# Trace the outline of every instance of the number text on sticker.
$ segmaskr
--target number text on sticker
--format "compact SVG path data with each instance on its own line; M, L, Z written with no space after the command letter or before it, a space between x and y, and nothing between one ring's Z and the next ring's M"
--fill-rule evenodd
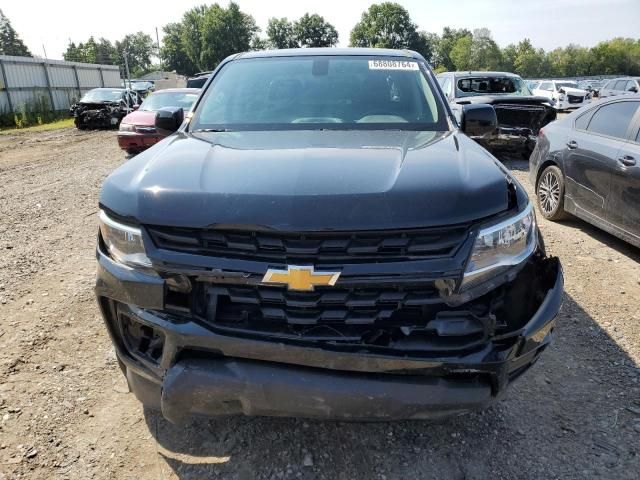
M408 61L390 60L369 60L369 70L411 70L416 71L420 69L417 62Z

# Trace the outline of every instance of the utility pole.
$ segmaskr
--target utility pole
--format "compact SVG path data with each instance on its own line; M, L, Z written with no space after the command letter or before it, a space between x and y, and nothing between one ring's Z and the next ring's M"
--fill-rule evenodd
M161 55L160 52L160 47L159 38L158 29L159 28L155 27L156 36L157 44L157 49L159 62L161 65L162 61Z
M42 47L44 52L44 56L45 60L48 59L46 49L44 44L42 44Z
M126 80L125 85L128 81L128 87L131 91L131 82L129 69L128 60L128 53L126 49L124 52L125 69L126 75Z

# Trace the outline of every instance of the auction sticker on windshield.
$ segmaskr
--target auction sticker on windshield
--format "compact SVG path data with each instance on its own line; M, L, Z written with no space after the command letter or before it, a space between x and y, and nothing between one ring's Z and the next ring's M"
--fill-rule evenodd
M369 60L369 69L372 70L420 70L417 62L406 61L386 60Z

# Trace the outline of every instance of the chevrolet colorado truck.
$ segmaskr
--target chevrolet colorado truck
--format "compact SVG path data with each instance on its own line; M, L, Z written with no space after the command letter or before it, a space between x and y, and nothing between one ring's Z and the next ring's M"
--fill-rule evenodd
M558 259L546 256L533 206L524 190L499 161L467 136L493 132L497 127L495 110L489 105L464 105L458 123L425 59L415 52L378 49L311 49L249 52L228 57L212 74L191 111L183 116L182 109L164 109L156 113L156 129L176 132L115 170L104 182L99 201L97 300L131 391L145 404L176 424L193 415L237 414L359 420L423 419L461 413L487 406L514 380L533 365L551 341L563 295L563 275Z

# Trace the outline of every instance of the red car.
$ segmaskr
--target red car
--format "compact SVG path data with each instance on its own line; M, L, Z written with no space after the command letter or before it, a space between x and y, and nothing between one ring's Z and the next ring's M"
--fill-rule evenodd
M189 110L200 93L200 89L194 88L176 88L157 91L149 95L137 109L123 118L119 128L118 139L119 146L131 154L138 153L160 141L166 136L157 132L155 126L155 117L157 111L167 107L182 107L185 112Z

